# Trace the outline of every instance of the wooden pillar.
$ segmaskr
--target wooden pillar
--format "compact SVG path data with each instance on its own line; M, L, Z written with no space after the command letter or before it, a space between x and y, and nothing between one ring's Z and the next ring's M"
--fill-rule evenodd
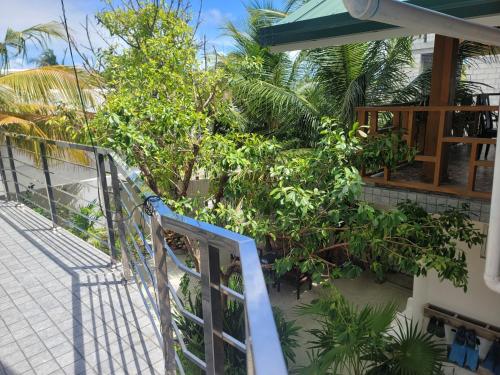
M458 39L440 35L436 35L435 39L430 92L429 106L444 106L453 105L455 99L457 62L459 43ZM437 155L439 122L440 112L430 112L428 116L425 133L424 155ZM434 173L435 163L424 163L424 174L431 181L434 177ZM444 149L441 154L444 162L442 171L446 174L446 153ZM447 115L445 131L448 131L451 120L451 113Z

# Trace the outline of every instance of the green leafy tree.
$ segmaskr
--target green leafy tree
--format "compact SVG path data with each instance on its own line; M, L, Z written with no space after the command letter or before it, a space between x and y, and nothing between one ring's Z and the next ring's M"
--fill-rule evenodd
M412 154L396 137L367 139L358 124L348 129L337 122L326 119L316 130L320 136L313 148L292 148L288 142L261 132L250 132L232 106L234 75L241 73L220 69L218 64L202 67L197 58L198 49L193 40L193 30L177 14L153 4L145 4L138 9L118 8L99 14L100 21L111 33L126 42L123 48L112 48L104 52L106 92L106 101L97 113L93 123L103 143L123 153L130 163L139 166L147 183L155 193L164 197L173 208L181 212L253 237L281 255L275 266L280 275L294 268L310 273L318 283L326 278L358 274L362 267L369 268L382 278L385 272L394 269L418 276L434 268L440 276L463 288L468 283L463 251L455 243L466 235L470 246L483 239L473 227L465 212L452 209L440 220L431 216L419 217L420 210L401 208L387 212L381 211L359 201L362 185L359 169L362 165L377 165L411 158ZM383 91L394 79L383 79L377 76L393 77L387 70L402 65L400 55L409 41L401 39L377 44L384 51L379 54L373 44L358 46L364 52L359 59L349 49L355 68L348 78L356 84L378 78L377 82L364 88L363 95ZM188 197L188 191L193 174L203 170L210 182L209 195L200 197ZM368 69L364 63L383 60L386 55L394 56L390 63ZM343 251L347 259L341 263L332 262L328 255L333 251ZM197 243L187 240L196 266L198 255ZM242 70L249 67L244 54L238 57ZM384 145L392 151L377 153L379 145ZM244 44L250 49L259 46ZM236 106L242 105L235 99Z
M433 216L412 201L398 204L397 209L383 211L366 204L359 204L357 210L349 219L351 229L341 234L340 238L349 243L349 253L366 262L372 271L381 278L390 269L404 272L418 276L427 274L428 270L434 269L442 280L447 278L456 286L466 289L468 276L465 252L458 247L458 241L465 242L469 247L482 243L484 236L474 226L468 215L468 207L464 206L460 208L447 208L438 216Z
M202 69L197 58L197 47L193 39L193 29L175 13L154 4L145 4L137 10L118 8L98 14L99 21L112 35L126 42L125 48L111 48L104 52L105 69L103 73L107 88L106 101L95 116L94 124L100 132L102 142L124 154L129 162L139 166L148 184L156 194L177 199L186 195L192 175L196 170L198 156L206 137L225 124L230 113L223 94L224 74L219 69L207 67Z
M484 238L473 225L465 210L448 209L439 217L434 217L413 203L402 204L397 209L386 211L380 210L359 200L362 184L356 164L364 165L366 139L360 135L357 124L349 133L342 130L334 123L326 122L321 133L322 138L315 149L286 150L280 142L257 135L230 135L212 137L201 155L202 160L206 160L205 168L213 178L211 201L213 206L191 204L187 212L201 219L253 237L281 255L275 267L280 275L297 266L302 272L310 273L315 281L320 282L327 276L334 277L356 275L365 267L371 269L381 278L391 269L419 276L434 268L442 279L450 279L456 286L465 288L467 284L467 270L464 251L458 247L458 241L464 241L470 246L481 243ZM327 254L340 251L345 253L346 261L340 264L330 261ZM374 154L368 152L367 159L375 164ZM377 160L381 162L386 157L382 154Z

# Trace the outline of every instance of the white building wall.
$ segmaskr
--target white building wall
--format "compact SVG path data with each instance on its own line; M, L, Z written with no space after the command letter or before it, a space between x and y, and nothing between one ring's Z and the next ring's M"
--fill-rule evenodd
M492 87L484 86L482 91L486 93L500 93L500 56L497 56L497 62L494 58L476 59L470 62L473 64L466 70L466 79L472 81L491 86ZM428 34L415 39L413 46L413 56L415 64L408 72L411 79L416 77L422 70L422 54L432 54L434 45L434 34ZM499 104L498 97L492 97L492 105Z
M467 244L462 244L461 248L465 250L467 255L468 275L468 288L466 293L463 289L454 287L452 283L448 281L441 281L437 276L436 272L431 272L425 277L418 277L414 279L414 284L412 308L412 314L417 318L422 319L423 307L427 302L457 313L495 326L500 327L500 296L489 289L485 284L483 280L483 276L485 264L485 259L481 255L481 246L475 246L468 250ZM487 223L475 223L481 231L485 234Z

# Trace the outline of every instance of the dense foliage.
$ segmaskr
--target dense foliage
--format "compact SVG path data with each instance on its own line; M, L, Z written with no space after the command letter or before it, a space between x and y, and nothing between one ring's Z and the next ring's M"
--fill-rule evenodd
M411 375L437 375L442 373L442 362L446 357L446 347L436 342L431 335L420 330L417 324L407 320L394 323L396 318L396 306L390 303L376 307L366 306L359 308L353 305L334 290L329 290L326 295L301 308L301 312L315 318L319 324L318 328L310 330L313 339L309 342L311 363L302 369L301 373L309 375L336 374L362 375L367 374L375 375L379 374L390 375L404 374Z
M397 132L367 137L363 126L355 122L356 106L387 104L393 102L426 102L431 75L428 70L409 83L405 72L412 63L411 37L319 49L296 54L274 53L258 43L258 28L274 22L306 0L290 0L285 9L265 9L257 3L249 8L248 24L243 30L230 23L225 30L235 43L235 50L224 56L208 53L205 45L197 43L187 7L155 1L124 2L98 14L97 21L112 37L107 48L97 51L101 69L89 73L79 72L86 107L81 109L73 71L56 65L55 55L48 50L37 61L42 68L0 75L0 124L18 124L27 132L50 137L91 141L88 134L94 134L99 144L117 150L132 165L139 167L148 186L175 210L255 238L259 246L279 255L274 267L279 275L295 269L310 274L315 282L328 284L335 277L353 277L368 269L382 280L388 272L396 271L417 276L436 271L438 277L466 290L468 276L465 252L457 245L462 242L471 248L484 240L469 218L467 207L445 209L438 217L430 214L413 202L405 202L388 211L361 201L361 169L374 171L412 161L415 154ZM310 366L303 369L306 374L325 374L343 371L354 374L438 374L444 353L412 323L389 328L396 315L394 305L356 309L335 292L303 308L303 312L316 317L321 327L310 331L313 336ZM64 38L60 24L51 23L16 32L9 30L0 47L0 68L5 69L11 56L25 55L27 43L34 42L45 48L49 36ZM97 245L105 233L96 223L101 216L94 202L70 214L72 224L90 233L73 232ZM240 340L244 340L244 305L229 299L224 300L224 330ZM294 362L298 328L275 309L275 318L284 353L289 364ZM175 318L190 351L203 358L203 328L178 314ZM202 316L201 294L184 280L181 291L185 308L198 316ZM225 348L226 373L245 373L245 355L227 344ZM487 47L465 42L461 43L458 76L469 58L490 51ZM237 291L240 287L237 260L221 269L223 281ZM95 106L96 76L104 98L88 129L81 125L85 111ZM207 176L209 190L200 194L190 194L193 178L199 175ZM194 266L198 268L196 241L184 238ZM457 94L462 97L476 88L472 83L459 82ZM184 363L192 374L199 370L190 363Z
M358 124L346 129L344 123L323 118L315 126L319 135L313 148L296 148L295 144L248 126L248 120L280 118L275 109L259 114L240 102L251 93L240 92L233 87L238 81L244 88L254 76L241 73L255 65L255 86L267 86L269 74L257 68L276 70L287 58L274 56L247 37L233 32L239 40L241 51L224 62L200 65L192 30L181 16L147 3L137 11L127 8L100 13L99 19L112 35L118 36L127 43L125 48L111 48L102 54L106 69L103 74L108 86L106 101L93 121L103 143L123 153L131 163L139 166L148 185L178 211L250 236L281 256L275 266L280 274L296 268L311 274L318 283L326 276L336 277L356 274L368 267L382 279L386 271L395 270L418 276L433 268L442 279L449 279L457 286L465 288L467 283L465 255L457 246L458 241L466 241L469 246L480 243L482 239L463 210L449 209L436 219L414 204L408 203L388 212L359 201L362 184L358 168L394 165L404 160L411 160L414 154L397 134L368 139ZM365 46L362 55L370 55L369 61L386 61L387 66L376 73L363 62L352 73L365 76L365 94L386 91L395 68L403 63L399 55L409 41L404 40ZM192 197L188 192L193 176L203 172L210 181L209 193ZM196 264L196 250L193 244L191 253ZM249 51L257 55L247 59ZM279 102L286 108L291 102Z
M261 243L265 243L281 255L276 265L278 273L284 273L297 266L304 272L310 273L315 281L320 282L325 274L334 277L358 274L365 265L382 278L386 271L395 270L415 275L425 274L430 269L434 269L442 279L450 279L456 286L465 288L467 284L467 271L464 252L457 245L460 240L471 246L482 242L482 235L476 230L464 209L447 209L438 217L434 217L414 203L407 202L392 210L381 210L359 200L362 182L354 161L363 162L365 140L357 134L357 126L347 133L331 122L326 122L321 133L323 138L314 149L286 150L280 143L257 136L241 136L236 140L219 136L207 157L214 176L226 176L215 180L216 194L222 191L224 200L219 195L212 208L203 206L194 212L199 218L254 237ZM331 263L328 255L333 252L344 252L345 261L340 264Z

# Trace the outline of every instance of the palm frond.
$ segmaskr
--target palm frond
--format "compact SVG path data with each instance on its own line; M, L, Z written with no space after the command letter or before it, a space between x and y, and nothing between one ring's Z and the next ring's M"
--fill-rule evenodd
M232 81L231 90L236 105L247 119L246 123L255 131L271 132L276 135L293 133L300 134L301 139L308 143L318 135L317 130L320 118L320 113L316 104L307 97L310 91L306 90L299 91L303 79L306 75L303 70L307 68L304 63L307 53L300 53L296 58L287 53L273 53L267 48L260 46L257 36L259 28L272 24L278 19L285 16L286 12L272 6L272 1L254 1L247 8L249 15L246 26L243 30L230 23L226 24L226 35L230 36L235 42L235 50L228 55L225 59L226 66L235 67L235 77Z
M64 66L48 66L38 68L15 72L0 76L0 87L9 88L18 98L17 102L28 103L54 104L58 102L62 102L71 105L77 106L79 102L79 95L75 77L72 70L68 67ZM91 87L87 82L85 73L81 72L80 78L80 82L86 104L90 110L95 104L94 95Z
M442 373L442 362L446 360L446 347L438 342L429 334L421 330L419 326L411 321L405 320L404 324L398 321L397 326L391 333L393 339L387 350L382 354L386 358L372 367L367 373L371 375L391 373L395 374L410 375L437 375Z
M4 40L0 45L0 69L6 69L9 65L9 49L13 49L13 56L19 56L26 57L28 44L32 43L44 50L47 46L47 42L53 37L60 39L66 40L66 36L64 28L62 24L58 22L53 21L47 23L39 24L23 30L19 31L8 28L5 35Z
M2 126L11 125L16 124L14 125L19 125L24 132L29 131L30 129L34 124L30 121L23 118L8 114L1 114L0 112L0 127Z
M467 41L461 41L459 48L458 57L459 63L461 63L468 67L475 68L479 62L492 63L498 63L500 60L499 56L500 52L500 47L494 46L485 45L477 42Z
M399 38L395 39L331 47L310 51L308 58L317 84L323 87L323 92L328 96L328 100L332 103L327 114L337 118L346 126L350 126L355 118L354 107L368 105L377 105L387 103L404 83L406 78L405 69L412 64L412 38Z

